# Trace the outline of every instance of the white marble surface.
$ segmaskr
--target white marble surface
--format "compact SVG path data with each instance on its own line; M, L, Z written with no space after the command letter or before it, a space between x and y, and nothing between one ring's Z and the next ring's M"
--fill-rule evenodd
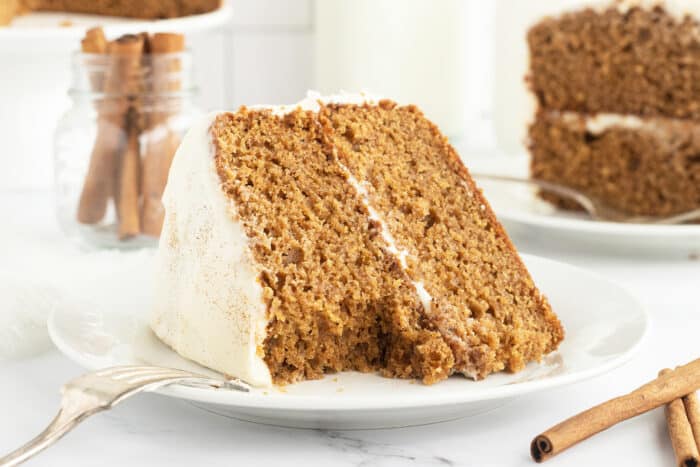
M211 414L183 402L154 395L139 396L108 412L96 416L27 465L48 466L162 466L333 465L346 466L443 465L447 466L534 465L527 452L532 436L578 411L628 391L654 377L659 368L680 364L700 356L697 334L700 318L697 290L700 283L700 261L682 254L674 258L630 256L602 257L575 245L551 244L543 238L519 238L515 240L523 251L549 256L598 271L634 292L648 308L652 317L652 330L639 355L621 368L590 381L521 398L491 412L467 419L422 427L388 430L339 432L298 430L250 424ZM12 449L41 431L58 407L60 384L81 373L81 369L53 350L38 356L0 363L0 454ZM673 457L661 410L656 410L606 431L546 463L550 465L629 465L646 466L673 465ZM7 268L10 255L16 255L18 237L27 253L60 247L63 242L55 224L48 193L0 193L0 219L4 220L0 238L0 268Z

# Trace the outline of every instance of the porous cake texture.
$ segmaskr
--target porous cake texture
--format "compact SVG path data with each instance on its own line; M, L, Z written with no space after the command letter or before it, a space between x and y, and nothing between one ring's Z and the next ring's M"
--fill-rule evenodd
M530 129L533 145L532 174L535 178L554 181L580 190L599 199L605 200L607 204L627 213L635 215L668 215L691 210L700 207L700 122L663 118L638 119L630 117L602 131L596 124L605 121L606 116L586 117L571 113L560 114L555 112L540 115ZM541 196L563 208L580 209L577 204L543 192Z
M418 378L430 385L458 372L479 379L500 370L515 371L557 348L564 331L545 298L538 291L513 246L451 146L416 107L358 99L346 103L314 98L297 107L284 109L242 109L235 113L219 113L189 131L176 157L165 194L166 219L160 246L159 286L152 326L158 336L181 354L217 370L260 384L284 384L342 371L378 372L387 377Z
M585 8L543 19L530 29L527 37L530 54L529 86L537 101L537 111L529 132L529 147L532 155L531 172L533 177L561 183L595 196L621 211L641 215L668 215L700 207L700 159L698 155L700 113L700 24L690 8L700 11L700 4L676 0L671 7L664 2L612 2L604 6ZM548 199L565 208L576 208L573 204L547 194Z

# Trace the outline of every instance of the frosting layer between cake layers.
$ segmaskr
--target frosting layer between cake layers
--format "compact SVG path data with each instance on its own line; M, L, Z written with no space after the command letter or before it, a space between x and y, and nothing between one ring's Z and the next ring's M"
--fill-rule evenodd
M588 115L576 112L565 112L551 111L546 113L546 119L552 121L559 121L564 125L576 129L583 128L592 135L601 135L608 131L616 129L621 130L631 130L655 133L660 138L670 135L670 129L683 129L694 132L700 131L700 122L692 120L660 117L648 117L644 118L634 115L610 113L601 113L593 115Z

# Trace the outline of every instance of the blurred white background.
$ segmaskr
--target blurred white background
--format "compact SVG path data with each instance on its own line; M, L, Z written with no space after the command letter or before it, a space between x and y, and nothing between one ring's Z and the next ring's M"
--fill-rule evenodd
M202 96L205 107L213 107L222 102L228 107L236 107L242 104L267 103L289 103L298 100L307 90L314 88L314 19L315 3L325 0L236 0L233 4L234 11L231 23L220 35L222 57L206 57L213 65L218 58L225 63L223 81L218 89L206 89ZM464 103L468 120L480 120L487 118L491 106L493 15L494 2L477 0L461 0L465 5L465 15L463 22L467 69L464 85ZM204 66L199 70L212 75ZM402 2L395 1L398 11ZM447 0L434 0L435 5Z
M354 83L361 89L349 87L345 91L367 90L403 102L417 103L460 146L482 151L493 146L494 134L491 123L494 33L493 29L494 3L477 0L360 0L262 0L229 0L233 13L229 22L217 30L190 34L187 40L194 54L195 80L199 88L198 104L205 110L235 109L244 104L290 104L302 99L308 90L324 85L326 93L332 91L330 83ZM46 40L33 45L27 40L19 47L7 40L0 41L0 57L10 58L10 64L0 67L0 137L5 143L6 150L0 154L0 190L48 190L53 186L51 142L55 119L71 105L67 92L70 63L63 64L64 54L80 45L72 38L50 44L59 52L46 54ZM360 65L346 68L319 84L318 55L324 57L326 69L337 70L342 62L331 63L334 49L354 54ZM378 34L378 40L356 44L350 39L356 26ZM341 25L346 35L329 46L320 47L315 37L339 38L330 23ZM368 71L372 65L382 65L381 55L391 55L397 63L409 64L397 71L388 65ZM375 51L375 55L365 60L356 56L364 50ZM320 26L316 23L318 17L335 20ZM41 49L43 58L31 58ZM354 76L345 80L345 72Z

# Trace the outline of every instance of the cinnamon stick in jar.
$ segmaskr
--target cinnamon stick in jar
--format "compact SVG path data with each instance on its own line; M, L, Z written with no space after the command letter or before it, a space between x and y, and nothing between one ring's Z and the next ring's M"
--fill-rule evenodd
M541 462L598 433L620 422L662 406L696 391L700 388L700 358L668 372L628 394L611 400L596 406L570 418L554 426L534 438L530 446L531 457L537 462Z
M135 110L132 109L129 114L127 133L127 142L125 150L121 157L119 176L119 194L117 202L117 209L119 217L118 238L122 240L138 235L141 231L139 211L140 159L138 118L135 114Z
M97 105L98 118L98 126L96 139L92 150L87 174L80 197L77 215L78 221L85 224L93 224L101 221L104 217L109 199L113 191L114 153L112 149L119 145L121 137L119 130L112 123L105 120L100 104ZM87 31L85 37L81 42L82 53L104 55L107 51L107 42L102 28L94 28ZM105 73L103 67L95 66L98 70L91 73L89 78L93 91L99 93L104 91Z
M107 51L108 43L103 30L100 26L87 30L85 36L81 41L81 49L84 54L94 54L96 57L104 55ZM98 63L89 63L90 67L95 67L96 69L90 71L90 81L92 90L96 92L102 92L105 76L103 68L97 60L94 61Z
M148 92L153 96L150 102L153 107L146 117L146 129L143 136L145 147L143 162L141 191L143 196L141 211L142 232L147 235L159 237L162 227L165 213L161 199L166 183L173 157L180 141L179 135L168 124L168 119L176 109L171 109L175 102L172 98L164 98L164 94L180 91L179 73L181 67L180 58L176 55L184 51L184 38L183 34L167 33L155 33L149 40L149 47L151 55L151 85Z
M108 74L105 89L112 99L111 114L111 119L120 125L123 129L127 128L128 119L133 120L137 114L129 116L128 111L133 108L138 109L140 105L140 95L143 91L143 73L141 67L142 54L144 49L144 41L142 36L129 34L110 42L108 46L111 62L110 70Z
M104 217L110 197L114 197L118 206L119 187L117 183L119 177L120 155L126 146L127 134L127 113L134 100L131 96L138 95L140 91L141 71L140 63L143 46L143 37L127 35L106 44L106 50L108 63L101 90L105 95L97 105L98 111L97 134L91 155L88 170L80 197L77 216L79 222L86 224L94 224L101 221ZM83 48L87 50L98 48L104 37L100 29L87 36ZM101 85L96 78L92 84Z
M139 35L125 35L110 43L109 48L115 70L113 75L120 80L119 96L114 103L115 118L119 119L125 135L126 141L123 151L118 153L117 171L112 175L116 183L115 197L118 219L118 236L121 240L140 234L139 203L140 167L139 134L141 126L140 109L140 96L143 91L142 87L143 81L141 63L144 46L144 38Z
M665 406L665 416L668 430L678 467L697 467L699 457L698 448L696 444L686 410L682 399L678 398L673 400ZM665 369L660 372L660 375L668 374L671 370Z

